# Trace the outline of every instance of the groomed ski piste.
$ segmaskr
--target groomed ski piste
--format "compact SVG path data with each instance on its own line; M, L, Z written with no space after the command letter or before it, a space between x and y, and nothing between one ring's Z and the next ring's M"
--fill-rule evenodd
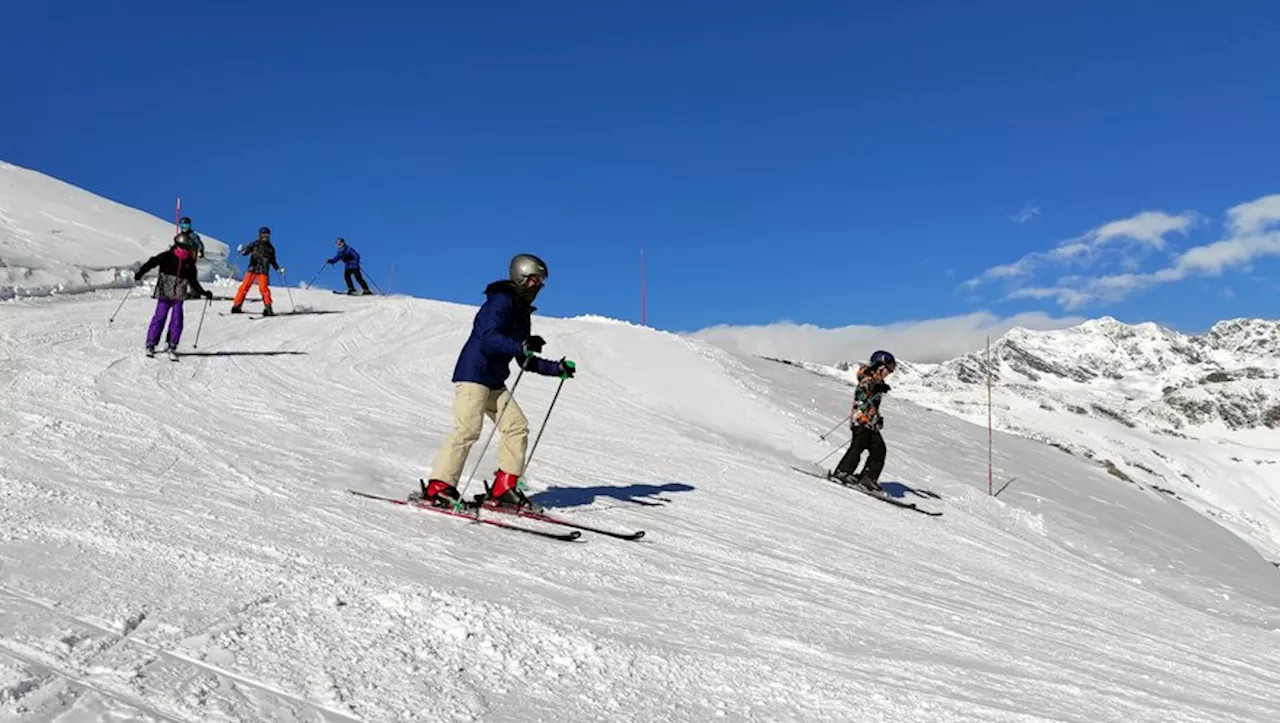
M0 313L0 462L0 713L13 720L342 721L699 721L712 720L907 721L1272 721L1280 717L1280 573L1233 535L1162 495L1138 490L1038 442L1001 436L995 440L997 476L1017 479L996 499L986 493L986 429L900 402L886 403L887 488L944 515L927 518L792 470L832 451L817 439L848 411L849 387L786 365L732 355L672 334L605 319L535 319L551 353L578 360L581 373L565 385L529 472L529 492L555 514L610 528L646 530L639 542L585 534L568 544L352 496L348 488L401 498L413 489L450 427L451 369L476 307L403 297L337 297L327 291L294 289L295 316L281 287L280 317L261 320L207 316L197 350L190 347L200 306L192 302L180 361L145 357L140 344L151 301L129 301L114 324L106 324L123 291L9 302ZM516 393L536 430L559 380L526 375ZM470 492L493 466L492 445Z
M179 359L144 356L142 340L153 306L146 289L110 288L0 302L0 719L19 721L923 721L933 722L1280 721L1280 571L1242 540L1166 495L1120 482L1096 466L1029 439L995 435L996 498L987 494L987 429L887 396L885 489L939 518L901 509L791 469L834 464L847 430L818 441L849 411L850 387L793 366L732 354L689 338L610 319L534 317L549 356L577 360L578 376L566 382L529 470L527 491L553 515L608 530L646 532L638 541L585 532L573 541L547 539L354 495L349 490L401 499L415 488L451 427L451 372L476 306L400 296L342 297L323 289L287 289L274 279L277 317L219 316L231 302L214 301L194 346L202 302L189 302ZM559 380L526 375L515 392L536 433ZM482 516L563 534L568 527L482 512ZM478 493L496 458L491 444L467 493ZM501 270L474 269L477 304ZM208 282L215 295L230 296L234 282Z

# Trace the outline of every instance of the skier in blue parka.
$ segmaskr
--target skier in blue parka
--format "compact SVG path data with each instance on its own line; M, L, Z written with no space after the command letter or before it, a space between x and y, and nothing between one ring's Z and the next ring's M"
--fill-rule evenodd
M506 387L511 362L518 359L523 370L546 376L573 377L576 369L573 360L553 361L534 356L542 351L545 341L541 336L531 335L532 303L549 276L546 264L535 255L518 253L510 262L508 279L492 282L485 290L486 300L475 315L471 332L458 357L452 378L457 390L453 407L454 429L437 454L430 479L424 490L425 498L437 505L447 506L460 499L457 484L472 444L479 438L486 415L498 425L498 471L487 496L498 504L537 508L516 488L524 467L528 436L528 421Z
M358 281L363 290L363 296L372 294L362 274L361 269L360 255L355 249L347 244L344 238L339 237L336 241L337 254L326 261L326 264L333 264L340 260L344 262L344 280L347 286L347 293L354 296L356 292L352 281L353 277Z

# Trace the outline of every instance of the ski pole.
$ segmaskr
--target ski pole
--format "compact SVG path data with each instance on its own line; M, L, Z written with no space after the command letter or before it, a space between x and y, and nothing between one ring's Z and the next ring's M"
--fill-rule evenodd
M319 276L323 271L328 264L326 261L320 268L316 273L312 280L308 284L308 288L312 287Z
M825 439L848 421L849 421L852 415L852 412L841 420L832 428L819 437L820 441L825 441Z
M379 295L386 295L382 290L376 283L371 276L365 276L366 280L371 284L372 284L377 291Z
M472 469L471 473L459 494L462 497L478 470L488 446L492 440L494 435L499 427L504 414L507 408L514 399L514 393L523 376L525 369L522 363L516 378L507 394L507 400L499 411L495 419L494 425L480 452Z
M524 469L522 472L521 479L527 474L528 468L532 461L542 435L547 425L550 416L566 380L568 376L562 375L558 386L549 406L541 426L526 460L524 464ZM572 364L572 362L566 362L566 364Z
M211 304L211 299L206 298L206 302L202 310L196 334L193 346L193 348L198 349L198 341L207 310Z
M824 462L834 454L846 448L852 441L852 437L849 441L834 449L822 458L815 463L817 466L821 466L823 462Z
M296 313L296 307L291 293L291 289L288 284L287 275L281 270L281 277L285 284L285 288L289 299L291 304L291 313Z
M116 317L123 306L131 294L132 290L137 287L135 283L135 286L129 287L124 297L113 314L111 316L109 319L109 324L114 322L114 318Z

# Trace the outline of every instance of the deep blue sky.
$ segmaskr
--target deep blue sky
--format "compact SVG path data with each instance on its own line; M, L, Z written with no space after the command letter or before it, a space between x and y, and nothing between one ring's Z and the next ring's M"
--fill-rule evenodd
M1002 300L1001 288L961 289L967 277L1144 210L1197 211L1203 218L1187 236L1172 234L1166 254L1222 238L1226 208L1280 191L1280 3L1170 0L1117 3L803 2L416 3L414 2L16 3L7 7L0 53L0 157L169 219L177 193L200 230L237 244L267 223L294 281L310 278L342 234L363 253L372 279L384 285L394 264L394 290L474 304L516 251L543 254L553 274L539 307L550 315L593 313L638 320L638 250L647 250L650 324L675 330L791 319L830 327L946 316L986 308L1003 315L1029 310L1159 321L1194 330L1227 315L1274 315L1276 263L1158 286L1113 303L1064 311L1051 299ZM1040 210L1023 224L1009 219L1029 203ZM1143 256L1143 271L1164 266L1160 254Z

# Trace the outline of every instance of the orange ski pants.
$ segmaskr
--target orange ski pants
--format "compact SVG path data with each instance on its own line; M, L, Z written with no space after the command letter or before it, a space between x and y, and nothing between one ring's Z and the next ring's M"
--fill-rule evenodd
M264 304L268 306L272 306L272 298L268 284L268 274L259 274L252 272L246 273L234 299L233 305L238 306L242 305L250 288L256 280Z

